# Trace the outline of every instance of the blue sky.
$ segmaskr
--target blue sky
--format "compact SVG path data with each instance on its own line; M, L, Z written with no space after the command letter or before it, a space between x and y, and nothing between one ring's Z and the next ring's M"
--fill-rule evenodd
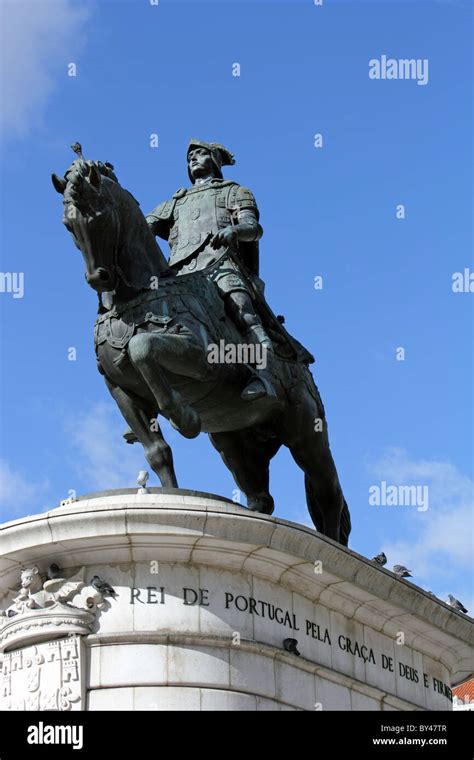
M261 244L262 273L273 310L286 315L287 327L317 355L313 371L327 410L333 452L353 519L352 548L369 557L384 548L390 564L403 563L413 569L413 581L445 598L448 592L473 605L470 583L472 491L472 292L453 293L452 274L472 266L472 105L471 2L435 0L420 2L325 2L318 8L310 0L234 2L125 1L1 0L5 22L2 59L2 136L1 231L2 271L24 273L24 298L0 292L2 328L0 509L3 521L53 507L73 489L79 494L114 487L131 487L144 461L138 447L122 444L123 422L96 369L92 340L97 298L84 281L82 259L61 223L61 200L50 184L50 172L63 173L73 157L69 145L79 139L88 158L112 161L122 184L138 198L145 213L187 183L185 154L189 136L222 142L236 154L236 165L225 174L254 190L265 232ZM205 436L189 442L166 426L181 486L232 496L234 483ZM302 474L284 450L273 461L271 476L278 517L307 523ZM369 60L382 57L428 59L429 81L368 79ZM381 484L428 486L430 507L369 505L369 487ZM323 148L314 148L314 134L323 134ZM396 219L397 204L405 205L405 219ZM159 148L149 147L152 133L159 135ZM68 348L76 348L77 361L68 361ZM76 63L76 77L67 76L69 63ZM314 289L314 277L323 277L323 289ZM398 347L405 349L405 361L395 359ZM240 77L231 75L234 63L240 63Z

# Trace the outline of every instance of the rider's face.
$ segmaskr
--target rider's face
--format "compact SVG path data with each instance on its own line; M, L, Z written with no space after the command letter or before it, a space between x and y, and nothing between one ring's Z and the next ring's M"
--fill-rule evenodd
M196 147L189 151L188 156L188 162L190 173L194 180L195 178L206 177L214 173L214 165L211 158L210 152L204 148Z

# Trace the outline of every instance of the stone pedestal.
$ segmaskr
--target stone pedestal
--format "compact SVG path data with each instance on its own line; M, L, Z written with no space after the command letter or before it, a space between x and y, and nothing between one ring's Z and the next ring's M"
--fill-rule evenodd
M220 497L180 490L156 489L140 496L134 491L107 492L1 526L0 593L0 645L2 664L0 708L10 710L451 710L450 687L470 676L473 658L471 621L426 593L306 527L250 512ZM113 586L113 595L91 583L94 575ZM52 581L44 580L51 562L60 568ZM39 570L24 574L24 590L19 594L21 569Z

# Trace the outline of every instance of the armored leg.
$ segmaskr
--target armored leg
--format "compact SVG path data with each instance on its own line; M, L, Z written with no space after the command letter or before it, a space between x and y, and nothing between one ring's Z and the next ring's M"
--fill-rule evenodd
M249 293L243 290L229 292L226 297L226 305L236 326L248 342L260 344L265 352L273 353L273 345L263 326L259 317L256 313ZM268 372L260 369L253 377L242 392L241 398L246 401L253 401L268 395L277 398Z
M246 338L249 334L268 350L273 352L273 345L264 328L259 317L256 313L249 292L239 290L227 293L226 301L226 305L232 319L239 330Z

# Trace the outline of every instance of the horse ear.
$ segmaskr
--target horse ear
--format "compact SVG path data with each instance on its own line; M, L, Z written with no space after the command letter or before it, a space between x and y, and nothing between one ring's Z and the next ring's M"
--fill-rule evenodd
M53 173L51 176L52 182L54 187L59 194L63 194L67 184L66 180L61 178L57 175Z
M97 190L99 189L101 182L101 177L100 173L95 165L91 164L89 167L89 180L91 185Z

